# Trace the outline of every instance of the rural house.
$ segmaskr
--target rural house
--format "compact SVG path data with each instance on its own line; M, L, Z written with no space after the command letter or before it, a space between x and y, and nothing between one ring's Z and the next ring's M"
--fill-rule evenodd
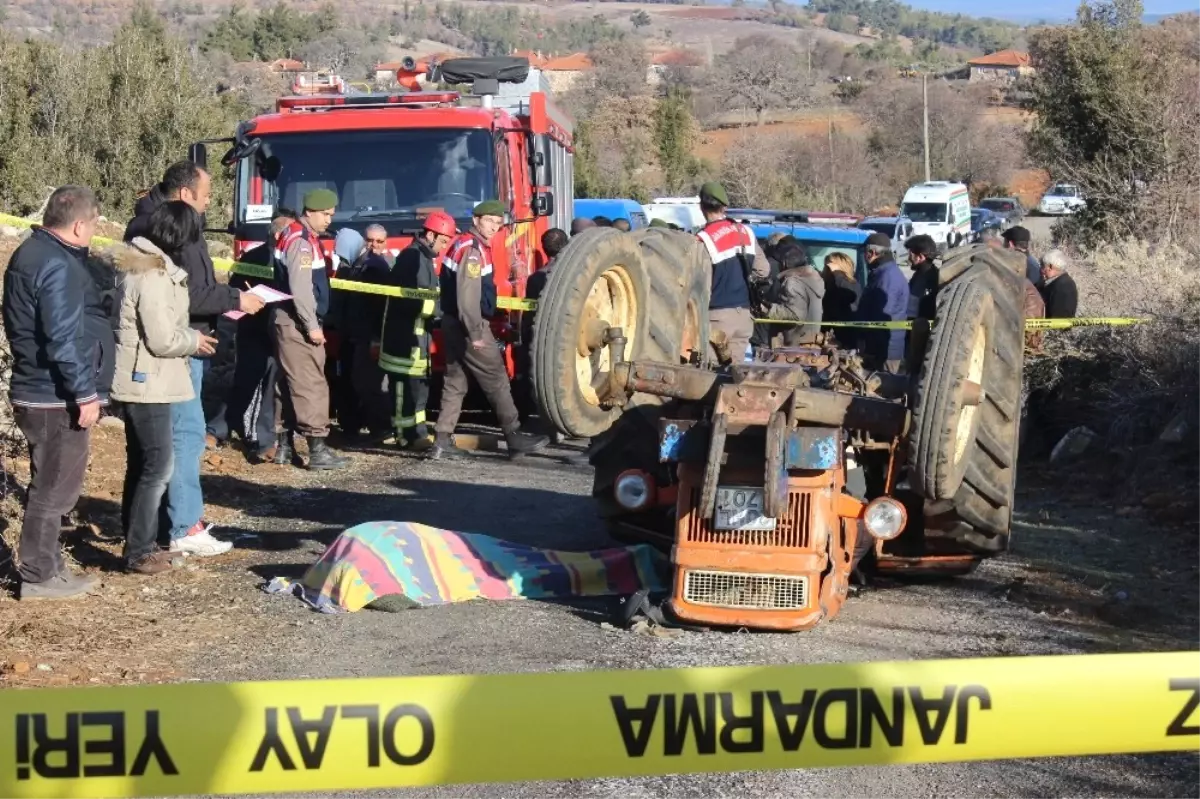
M969 73L969 80L973 82L984 81L998 81L1010 82L1033 73L1029 53L1009 49L996 52L968 61Z
M569 55L548 59L541 65L541 69L546 78L553 93L560 96L572 88L581 76L594 67L591 60L585 53L575 53Z

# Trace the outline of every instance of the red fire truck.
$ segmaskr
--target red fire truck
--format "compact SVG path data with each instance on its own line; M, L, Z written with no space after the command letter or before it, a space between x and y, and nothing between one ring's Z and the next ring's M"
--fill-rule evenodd
M275 111L239 124L235 136L193 144L190 157L199 163L207 163L207 144L232 144L221 163L233 169L235 185L231 231L235 240L234 260L267 241L271 219L279 208L297 210L304 194L314 188L332 188L340 198L325 247L331 252L334 234L345 226L362 232L371 224L385 227L393 256L409 243L430 211L441 209L455 217L462 232L470 228L473 205L495 196L508 207L507 222L492 241L496 282L501 308L492 321L498 340L505 341L510 377L515 376L513 345L521 327L511 299L524 297L526 278L544 262L540 236L551 227L569 228L573 209L572 122L552 104L544 76L521 58L464 58L435 63L404 62L399 83L412 88L421 74L433 85L465 87L463 91L423 90L388 93L327 93L279 98ZM443 369L435 330L433 364L435 371Z

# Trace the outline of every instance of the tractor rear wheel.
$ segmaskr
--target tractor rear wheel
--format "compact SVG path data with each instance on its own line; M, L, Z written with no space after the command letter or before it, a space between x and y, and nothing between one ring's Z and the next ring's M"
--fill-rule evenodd
M626 341L625 358L674 364L686 361L692 352L707 352L709 277L702 246L689 234L654 228L627 233L611 228L592 228L579 233L560 254L539 303L533 336L532 367L534 387L540 414L560 432L575 437L592 438L611 428L623 409L603 405L602 387L611 368L609 348L598 342L598 333L607 327L621 327ZM633 404L657 403L658 397L636 397Z
M972 553L990 555L1006 550L1010 536L1016 479L1024 344L1023 273L1013 258L983 246L974 246L947 259L940 271L936 319L917 384L912 434L909 447L912 485L925 497L925 535L953 540Z

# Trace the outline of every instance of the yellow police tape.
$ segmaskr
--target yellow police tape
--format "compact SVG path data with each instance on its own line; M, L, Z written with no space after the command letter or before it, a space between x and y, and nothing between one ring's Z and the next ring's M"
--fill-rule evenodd
M409 299L436 299L439 295L437 290L395 287L333 278L331 282L331 288L349 291ZM1128 326L1146 322L1151 320L1138 318L1097 318L1049 319L1030 319L1026 321L1026 329L1064 329L1083 326ZM273 275L272 267L238 262L223 258L213 258L214 269L270 280ZM911 329L912 321L890 322L819 322L824 327L864 328L873 329ZM498 297L497 306L504 310L535 311L538 301L514 297ZM8 215L0 214L0 224L30 228L34 223L30 220ZM817 324L817 322L800 322L789 320L755 319L755 323L793 326L801 324ZM92 241L93 245L106 246L111 245L113 240L96 236Z
M333 278L331 282L331 288L349 291L409 299L436 299L439 295L439 291L428 289L416 289L388 286ZM230 259L217 257L211 259L215 269L268 280L274 277L273 269L269 266L237 262ZM536 301L515 297L499 297L496 304L500 309L532 311L536 306ZM31 220L0 214L0 225L8 225L28 228L34 224ZM105 237L94 237L91 242L93 246L111 246L114 241Z
M122 797L350 790L443 784L578 779L730 771L1180 751L1195 752L1200 744L1200 652L1178 652L813 665L386 678L5 691L0 708L0 796Z

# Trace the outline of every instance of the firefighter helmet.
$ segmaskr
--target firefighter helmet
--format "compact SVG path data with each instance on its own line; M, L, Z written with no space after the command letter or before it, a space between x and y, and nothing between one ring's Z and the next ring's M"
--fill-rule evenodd
M442 211L433 211L425 220L423 225L424 229L435 233L452 237L457 233L455 220L448 214Z

